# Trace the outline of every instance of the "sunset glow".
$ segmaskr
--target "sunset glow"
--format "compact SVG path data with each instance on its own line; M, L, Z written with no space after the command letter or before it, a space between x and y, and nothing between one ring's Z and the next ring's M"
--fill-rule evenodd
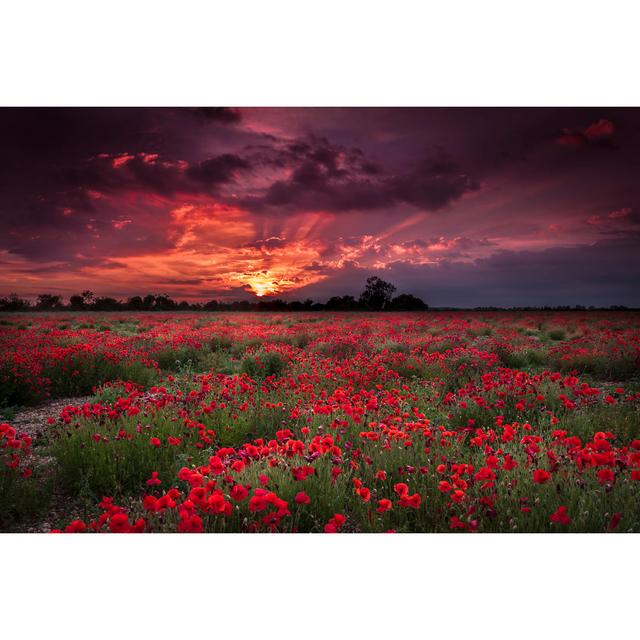
M640 304L633 274L638 272L640 226L637 173L640 114L630 109L3 109L0 127L10 162L2 166L4 188L0 198L3 233L0 242L0 296L13 292L32 298L46 291L67 296L85 289L121 298L136 294L163 293L187 300L247 300L268 296L322 299L339 294L356 294L367 276L375 274L394 282L400 288L440 305L595 304Z

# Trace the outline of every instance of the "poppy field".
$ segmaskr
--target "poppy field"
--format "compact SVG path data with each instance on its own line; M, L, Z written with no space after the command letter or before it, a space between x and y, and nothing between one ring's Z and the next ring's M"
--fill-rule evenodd
M309 532L313 533L404 532L631 532L640 531L640 316L634 312L533 312L317 313L111 313L5 314L0 320L0 529L6 531L113 532ZM38 417L22 432L20 416L34 409Z

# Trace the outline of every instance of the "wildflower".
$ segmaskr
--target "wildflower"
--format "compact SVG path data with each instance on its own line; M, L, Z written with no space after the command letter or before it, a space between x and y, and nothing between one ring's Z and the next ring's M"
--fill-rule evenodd
M127 515L121 512L120 512L113 515L109 520L109 528L112 533L124 533L128 532L130 527Z
M246 487L239 484L235 484L232 488L230 492L231 497L237 502L241 502L241 501L245 500L249 493Z
M311 501L310 497L303 491L296 493L295 500L296 504L309 504Z
M417 492L411 495L407 494L402 495L398 503L400 506L409 508L418 509L421 503L421 497Z
M65 533L81 533L86 531L87 527L83 521L79 520L73 520L65 529Z
M325 533L337 533L344 524L346 520L345 516L341 514L334 514L334 515L325 526L324 529Z
M377 513L381 514L391 509L392 509L392 504L391 500L387 499L382 499L378 501L378 504Z
M596 475L599 483L602 484L613 483L615 479L615 474L610 468L606 467L605 468L599 469Z
M533 482L537 484L543 484L550 480L551 474L547 471L543 469L536 469L533 473Z
M409 488L407 484L403 483L396 483L393 488L394 488L394 491L397 495L401 497L408 494Z
M149 486L156 486L161 484L161 480L158 477L158 473L157 471L153 471L150 479L147 480L146 483Z
M554 523L565 525L570 524L572 520L567 514L567 508L564 506L559 506L557 510L550 517L550 521Z
M608 530L615 530L618 526L620 522L622 517L622 513L621 512L617 512L615 513L614 513L609 522L607 526Z

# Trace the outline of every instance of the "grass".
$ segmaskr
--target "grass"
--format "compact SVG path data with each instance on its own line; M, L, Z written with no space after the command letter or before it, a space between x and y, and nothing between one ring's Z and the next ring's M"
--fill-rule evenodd
M279 531L322 531L337 512L346 515L343 531L448 531L457 517L467 531L605 531L613 513L622 513L618 530L640 530L640 514L636 508L638 483L631 480L633 443L640 439L640 406L632 397L640 388L634 324L621 326L615 336L607 324L599 329L584 322L563 323L557 316L538 323L533 319L459 318L409 320L402 316L319 318L251 317L179 319L169 316L155 319L98 318L92 323L58 319L41 327L45 342L70 351L66 356L40 362L46 385L28 385L29 373L4 367L1 410L7 421L14 418L17 404L32 404L48 397L89 396L95 415L74 415L50 428L46 440L33 444L37 453L52 458L48 479L36 466L33 478L3 476L0 482L0 519L5 530L41 513L48 503L52 485L95 516L99 499L108 494L126 506L132 518L144 517L154 531L175 531L181 519L176 509L153 515L141 507L140 496L179 487L184 501L193 487L178 475L184 467L201 474L201 486L213 481L233 507L225 517L202 511L203 527L209 531L269 530L269 510L252 512L244 502L229 498L234 483L254 489L265 486L287 504L289 513L276 525ZM597 433L604 433L613 455L612 464L578 465L574 456L582 450L586 461ZM405 482L422 500L414 508L400 505L395 485ZM440 482L464 484L464 496L458 504ZM572 522L563 525L549 519L559 506L567 507ZM557 442L556 431L580 438L572 450ZM551 470L549 482L537 485L531 477L535 468ZM488 484L476 474L493 463L497 478ZM209 459L221 450L222 470L208 472ZM600 393L583 397L573 391L583 382ZM596 475L603 467L612 471L614 480L606 483ZM392 501L389 511L377 512L379 499ZM305 479L295 479L304 466L314 469ZM310 505L295 502L301 490L309 497ZM160 479L159 487L146 484L155 471ZM502 468L507 454L518 466ZM610 404L603 400L609 393L617 400ZM516 431L510 440L504 424ZM77 349L91 340L91 349Z

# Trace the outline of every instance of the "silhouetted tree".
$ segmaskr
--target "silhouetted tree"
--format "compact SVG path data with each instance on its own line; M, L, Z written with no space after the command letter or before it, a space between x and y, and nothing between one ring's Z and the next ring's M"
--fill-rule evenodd
M347 295L343 296L335 296L329 299L325 305L325 310L336 311L347 311L358 310L360 306L359 302L355 300L354 296Z
M177 308L177 303L167 295L163 294L155 297L155 302L154 307L160 310L167 311L173 310Z
M219 309L219 304L217 300L208 300L203 306L204 310L209 311L215 311Z
M62 307L60 295L44 294L39 295L37 300L36 307L39 310L50 310L59 309Z
M369 309L377 311L383 310L392 299L393 294L396 290L395 286L383 280L376 276L372 276L367 279L365 289L360 296L359 301L361 305Z
M83 295L76 294L70 296L69 301L69 308L74 311L81 310L85 308Z
M148 294L144 297L143 302L143 307L145 310L149 310L153 308L154 306L155 300L155 296L151 294Z
M386 308L387 310L402 311L419 311L427 309L428 305L424 303L424 301L417 297L411 294L400 294L392 299Z
M120 310L124 307L121 302L111 297L99 297L94 299L92 306L96 311L115 311Z
M137 295L129 298L126 304L127 309L134 311L140 311L144 309L144 304L142 298Z
M11 293L8 297L4 297L0 298L0 311L25 311L31 308L29 301L19 298L17 294Z

